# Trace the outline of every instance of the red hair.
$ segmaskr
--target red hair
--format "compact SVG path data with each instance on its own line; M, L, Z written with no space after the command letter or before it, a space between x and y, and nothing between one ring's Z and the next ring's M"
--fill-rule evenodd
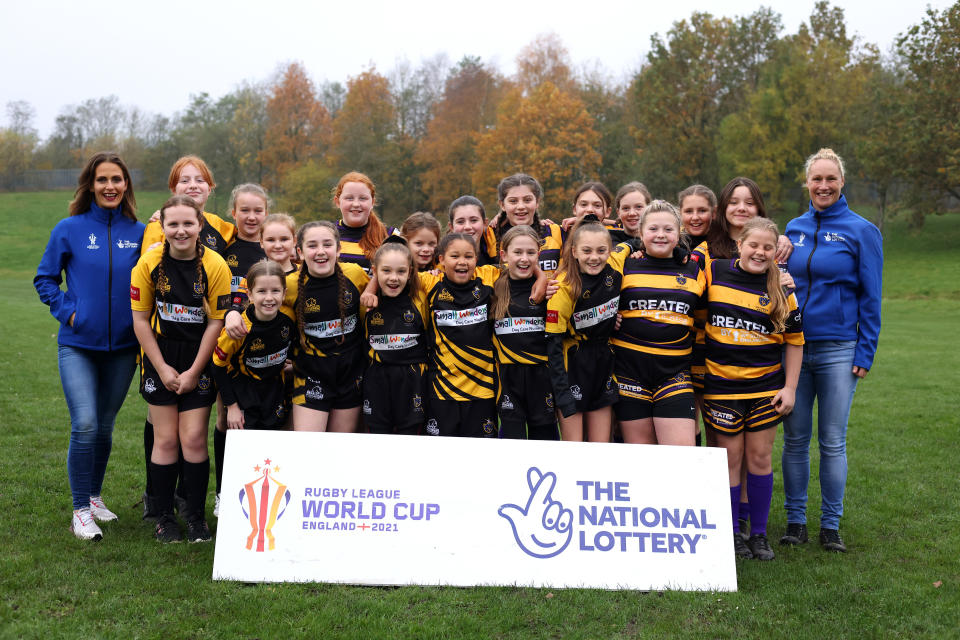
M365 257L372 262L377 249L378 249L389 234L386 228L372 209L365 230L358 244ZM334 204L338 200L346 184L350 182L360 183L367 187L370 192L372 201L376 206L376 190L374 184L370 178L364 174L354 171L346 174L340 179L334 190Z
M172 165L168 180L168 187L171 192L175 191L176 186L180 179L180 175L184 168L189 164L194 165L200 172L205 182L207 182L211 190L215 189L215 184L212 173L206 163L200 157L193 155L188 155L180 158Z

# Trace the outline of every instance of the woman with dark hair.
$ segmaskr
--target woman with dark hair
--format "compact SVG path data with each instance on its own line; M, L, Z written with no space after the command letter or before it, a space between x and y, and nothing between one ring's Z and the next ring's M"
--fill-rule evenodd
M876 226L850 210L841 191L844 185L843 160L830 149L821 149L806 160L805 172L810 201L809 211L787 224L786 231L796 249L787 264L795 280L806 336L794 410L784 421L783 467L787 529L779 543L793 545L807 542L806 507L810 470L809 448L812 435L813 405L817 399L820 460L821 512L819 540L825 551L846 552L839 530L847 470L846 435L849 414L857 382L866 376L873 363L881 324L882 238Z
M136 220L136 203L129 171L120 157L111 151L92 155L79 175L78 186L67 217L55 225L34 279L35 289L60 324L58 339L58 359L60 376L71 419L71 435L67 458L68 473L73 499L72 533L80 539L102 539L102 532L95 520L110 521L118 517L105 506L100 493L111 448L114 420L129 388L136 363L137 341L133 331L130 303L130 273L137 260L145 226ZM59 288L66 275L67 291Z

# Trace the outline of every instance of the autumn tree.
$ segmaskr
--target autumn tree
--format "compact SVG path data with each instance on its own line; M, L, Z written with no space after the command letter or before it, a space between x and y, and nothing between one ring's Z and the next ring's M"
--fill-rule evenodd
M428 122L425 135L415 153L415 160L422 167L420 175L428 206L435 211L443 209L459 195L475 193L476 189L471 175L476 161L476 136L496 122L497 106L502 95L503 80L496 72L481 63L479 58L464 57L446 80L442 96L434 107L432 119Z
M13 188L23 172L31 168L33 161L33 154L38 142L37 132L33 125L35 111L31 105L24 101L13 101L7 103L6 107L8 120L8 126L0 129L0 188Z
M596 150L599 137L582 101L576 96L562 91L546 80L524 96L520 88L511 89L499 105L495 127L477 136L477 163L472 175L473 184L477 186L477 195L490 201L495 200L495 187L501 178L517 172L529 173L539 180L545 191L542 212L545 216L561 217L569 208L574 189L579 183L595 177L602 160Z
M538 36L521 50L516 59L517 70L516 81L526 92L548 81L562 91L575 91L575 81L569 58L569 53L559 36L555 33L545 33Z
M913 26L897 40L897 49L906 67L905 99L904 142L900 152L910 183L907 202L915 208L912 223L921 226L924 214L942 211L944 197L960 198L960 81L960 3L956 3L940 12L928 7L926 18L919 24Z
M234 94L235 106L229 125L229 142L238 168L245 180L251 180L259 183L263 181L266 171L263 162L263 153L265 146L268 123L267 106L267 89L261 85L244 83Z
M285 173L299 164L324 154L330 138L330 115L318 99L312 82L301 64L292 62L284 71L280 79L273 87L266 107L267 121L263 147L259 157L266 170L264 181L268 186L275 187L282 179Z
M640 175L637 156L627 117L627 103L625 87L616 85L597 68L585 72L579 83L577 94L582 101L593 122L593 126L599 135L597 150L602 159L596 177L614 191L621 185L634 180Z

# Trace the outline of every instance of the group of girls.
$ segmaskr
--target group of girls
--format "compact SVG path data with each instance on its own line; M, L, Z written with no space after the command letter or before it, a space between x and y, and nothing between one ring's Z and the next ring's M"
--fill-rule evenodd
M183 539L173 514L174 488L180 474L188 540L210 539L202 508L207 479L206 422L217 395L224 408L214 431L219 503L224 428L292 428L304 431L357 431L362 423L370 432L610 442L615 418L625 442L694 445L698 402L714 443L728 450L732 503L739 509L742 466L746 471L752 537L738 540L738 555L768 557L764 526L770 502L772 428L792 407L802 333L794 299L785 295L775 257L780 239L753 181L738 178L725 187L718 202L710 190L698 184L681 192L678 207L652 198L642 183L627 183L614 197L601 183L587 183L575 195L572 220L557 225L540 218L541 186L527 174L510 175L498 185L499 213L488 223L482 202L469 195L451 203L447 235L430 213L416 212L397 230L383 224L374 212L376 187L366 175L350 172L339 181L332 198L342 217L338 222L310 221L296 230L289 216L270 214L267 194L255 184L235 188L230 206L236 225L214 226L199 200L171 176L172 197L159 212L162 244L147 249L132 276L131 295L137 335L143 350L141 392L149 403L153 440L148 463L159 540ZM201 159L191 157L178 171L205 175L207 196L213 180ZM778 354L788 344L784 367Z

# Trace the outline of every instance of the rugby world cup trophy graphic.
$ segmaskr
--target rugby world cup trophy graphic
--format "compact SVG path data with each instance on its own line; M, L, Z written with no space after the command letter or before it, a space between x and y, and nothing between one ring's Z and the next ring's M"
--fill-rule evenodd
M282 516L291 500L291 494L286 485L279 481L274 474L278 473L280 469L279 465L271 466L271 460L267 458L262 466L257 464L253 471L261 473L259 477L245 484L238 496L244 515L248 518L251 526L251 532L247 538L246 549L261 552L275 549L275 540L272 529L278 519Z

